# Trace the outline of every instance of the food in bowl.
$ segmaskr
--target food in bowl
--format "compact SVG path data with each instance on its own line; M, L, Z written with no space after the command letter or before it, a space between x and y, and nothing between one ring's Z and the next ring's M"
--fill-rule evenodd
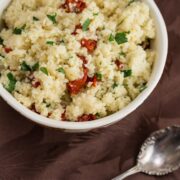
M55 120L72 121L76 121L80 122L93 120L107 116L120 110L136 98L146 87L151 74L156 53L151 47L151 40L155 39L156 35L154 22L150 15L148 5L140 1L124 0L51 0L13 0L7 9L3 14L3 18L5 26L0 33L0 83L21 103L28 108L37 113Z

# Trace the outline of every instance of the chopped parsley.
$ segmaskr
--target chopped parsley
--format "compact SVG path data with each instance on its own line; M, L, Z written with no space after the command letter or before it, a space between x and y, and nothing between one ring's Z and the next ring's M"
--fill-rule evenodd
M130 68L129 70L125 70L121 71L125 74L124 75L125 78L131 76L132 74L132 70Z
M118 44L122 44L128 42L127 35L126 37L127 33L125 32L120 32L122 33L117 33L115 36L115 40L117 43Z
M115 37L112 35L114 34L110 34L109 39L110 43L111 42L115 40Z
M57 71L63 74L65 74L65 70L61 67L62 68L58 68Z
M24 71L31 71L31 68L24 60L21 65L21 70Z
M39 62L35 63L32 67L32 71L35 71L39 69Z
M49 75L48 71L46 67L41 67L40 70L42 72L48 76Z
M83 23L82 28L83 31L87 31L91 22L92 21L88 18L89 19L85 19L87 20Z
M47 41L46 44L50 45L54 45L55 42L53 41Z
M144 83L139 87L139 91L142 92L147 88L147 83Z
M52 21L53 24L57 24L56 18L57 14L56 12L54 15L47 15L48 19L51 21Z
M8 87L5 88L11 93L14 91L16 83L17 82L15 78L12 73L8 73L7 76L7 77L9 81Z
M1 54L0 55L0 56L0 57L4 58L6 57Z
M25 24L20 28L16 27L15 29L14 27L13 34L20 35L21 35L26 26L26 24Z
M132 3L136 1L137 0L130 0L127 6L131 5Z
M39 19L37 17L33 16L33 21L39 21Z
M0 45L3 45L4 41L0 36Z
M118 84L115 82L112 86L113 90L114 89L119 86L118 85Z
M126 57L126 54L124 52L120 52L119 54L120 58L121 56Z
M97 73L95 74L97 78L97 80L101 81L102 79L102 74L101 73Z
M33 65L31 68L30 64L29 66L24 60L21 65L21 70L24 71L35 71L39 69L39 63L38 62Z
M93 13L93 16L98 16L100 14L98 13Z

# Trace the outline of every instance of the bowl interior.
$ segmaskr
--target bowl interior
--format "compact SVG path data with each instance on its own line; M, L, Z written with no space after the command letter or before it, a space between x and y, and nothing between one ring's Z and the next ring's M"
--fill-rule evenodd
M78 131L87 131L96 128L110 125L120 120L126 116L133 111L144 102L144 101L150 94L153 91L161 77L165 64L167 55L168 43L167 32L165 24L161 14L159 10L153 0L143 0L149 5L151 12L151 16L154 18L156 26L156 38L152 44L153 49L155 49L157 53L156 59L151 77L148 83L148 88L141 93L138 97L127 106L118 112L115 113L109 116L96 120L89 122L65 122L52 120L37 114L31 111L24 106L22 105L18 102L0 85L0 94L3 99L11 106L23 115L29 119L37 123L50 127L69 130L74 132ZM7 7L11 0L0 0L0 14L2 14L3 10ZM2 28L2 24L1 22L1 26Z

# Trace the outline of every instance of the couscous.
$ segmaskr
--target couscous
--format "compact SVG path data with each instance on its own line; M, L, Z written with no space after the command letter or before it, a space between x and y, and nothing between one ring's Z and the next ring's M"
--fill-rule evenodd
M150 15L150 11L148 5L141 1L131 0L26 0L12 0L12 2L3 14L4 27L0 33L0 82L18 101L31 110L44 116L55 120L72 121L89 121L107 116L120 110L132 101L147 87L147 83L150 77L155 57L155 52L151 48L151 40L155 39L155 27L154 22Z

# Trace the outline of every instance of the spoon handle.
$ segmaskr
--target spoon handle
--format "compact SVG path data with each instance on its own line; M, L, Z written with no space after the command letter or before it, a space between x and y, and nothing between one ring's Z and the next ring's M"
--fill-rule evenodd
M120 175L112 179L113 180L122 180L131 175L141 172L141 170L137 167L139 166L136 166L132 168Z

